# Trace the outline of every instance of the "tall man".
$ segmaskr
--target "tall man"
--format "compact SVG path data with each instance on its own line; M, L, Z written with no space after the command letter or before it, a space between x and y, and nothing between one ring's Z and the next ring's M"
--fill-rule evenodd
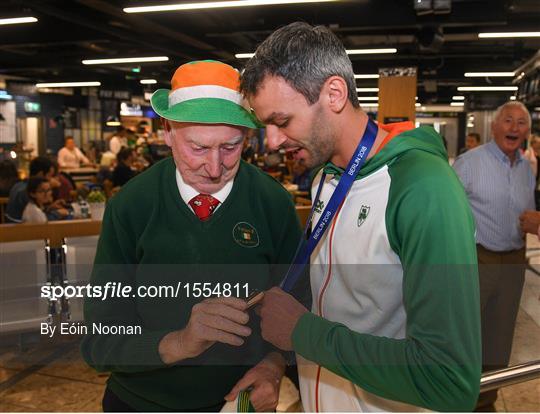
M162 117L166 142L172 149L173 157L163 160L129 181L107 205L91 281L92 285L105 285L109 282L120 282L125 286L173 286L177 294L152 299L137 291L127 299L88 298L85 304L85 318L88 325L95 323L117 326L129 324L142 327L142 333L134 335L106 335L89 332L81 346L85 360L98 369L111 371L103 403L105 411L219 411L227 400L234 399L240 389L250 388L251 402L258 411L275 410L280 382L285 366L284 358L261 339L256 315L248 313L246 302L240 298L253 289L264 290L278 283L283 272L277 265L291 262L300 234L298 221L290 196L281 185L258 169L240 160L244 137L248 128L257 128L255 120L241 105L238 71L228 65L214 61L198 61L179 66L172 79L172 91L162 89L155 92L151 101L153 109Z
M507 366L510 358L514 328L524 281L525 265L525 247L524 236L520 228L519 216L527 210L534 210L535 205L534 200L535 178L528 162L521 154L520 147L530 134L531 118L523 103L515 101L504 104L496 111L492 126L493 140L473 151L465 153L456 160L453 167L463 183L475 217L476 225L476 237L479 268L482 326L483 369L487 371ZM497 390L480 395L479 406L490 405L494 403L497 397Z
M356 178L334 217L311 256L311 278L313 305L311 313L279 287L266 292L261 311L263 337L280 348L297 351L302 399L306 411L417 411L418 407L454 411L472 409L478 393L480 372L480 340L478 287L472 215L460 183L448 165L441 137L430 127L414 128L411 122L367 128L368 116L359 108L351 62L338 38L326 28L294 23L278 30L261 44L243 72L241 86L258 118L266 124L269 147L284 148L309 168L325 163L324 172L315 178L313 190L322 185L320 196L315 200L314 235L319 234L319 218L329 219L325 210L340 180L350 181L346 174ZM377 131L367 162L359 171L344 171L345 166L360 156L373 130Z

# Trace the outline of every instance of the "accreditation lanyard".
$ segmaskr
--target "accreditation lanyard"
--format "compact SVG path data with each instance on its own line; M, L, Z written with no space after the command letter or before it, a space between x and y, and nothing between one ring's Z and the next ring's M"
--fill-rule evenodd
M300 241L293 261L289 268L285 277L281 284L281 288L289 293L296 283L310 259L311 255L335 216L355 180L356 176L364 164L377 136L378 127L372 120L368 119L365 131L337 186L332 195L311 234L308 239L307 236L316 205L319 200L320 194L325 181L326 174L324 172L321 178L314 202L311 209L304 236Z

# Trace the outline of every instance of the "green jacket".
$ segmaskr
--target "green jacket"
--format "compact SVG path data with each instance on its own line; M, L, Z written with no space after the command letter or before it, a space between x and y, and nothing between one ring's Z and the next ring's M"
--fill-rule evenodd
M112 372L108 385L117 396L137 410L151 411L200 409L218 404L249 368L257 363L271 348L260 336L258 318L252 313L249 324L253 332L242 348L216 344L198 357L168 367L162 362L158 353L159 342L169 332L183 328L187 324L193 305L201 301L210 291L204 290L200 298L194 283L202 282L216 294L245 297L252 289L265 290L281 281L288 263L292 260L300 235L299 223L290 196L279 183L251 165L242 162L230 194L207 222L201 222L181 199L175 178L175 165L172 158L167 158L131 180L108 203L105 214L91 281L91 285L104 286L108 281L134 288L134 296L129 298L87 299L84 306L86 324L90 328L93 324L142 326L142 333L137 335L110 335L98 334L90 329L82 344L82 353L86 361L98 370ZM136 291L142 286L173 286L171 297L143 297Z

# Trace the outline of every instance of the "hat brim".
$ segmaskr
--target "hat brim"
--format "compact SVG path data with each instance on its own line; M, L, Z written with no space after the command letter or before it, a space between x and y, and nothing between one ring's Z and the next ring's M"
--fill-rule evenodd
M250 128L260 128L265 127L256 118L245 109L239 105L225 99L213 98L201 98L193 99L179 103L169 107L168 97L170 91L165 89L160 89L155 91L151 98L151 104L153 109L157 114L166 119L179 122L214 124L223 124L239 126Z

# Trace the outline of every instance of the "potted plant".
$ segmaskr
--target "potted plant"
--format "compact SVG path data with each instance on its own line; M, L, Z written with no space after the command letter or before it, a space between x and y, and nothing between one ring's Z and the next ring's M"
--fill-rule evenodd
M102 220L104 215L106 198L103 192L94 188L88 195L86 200L89 206L90 213L92 220Z

